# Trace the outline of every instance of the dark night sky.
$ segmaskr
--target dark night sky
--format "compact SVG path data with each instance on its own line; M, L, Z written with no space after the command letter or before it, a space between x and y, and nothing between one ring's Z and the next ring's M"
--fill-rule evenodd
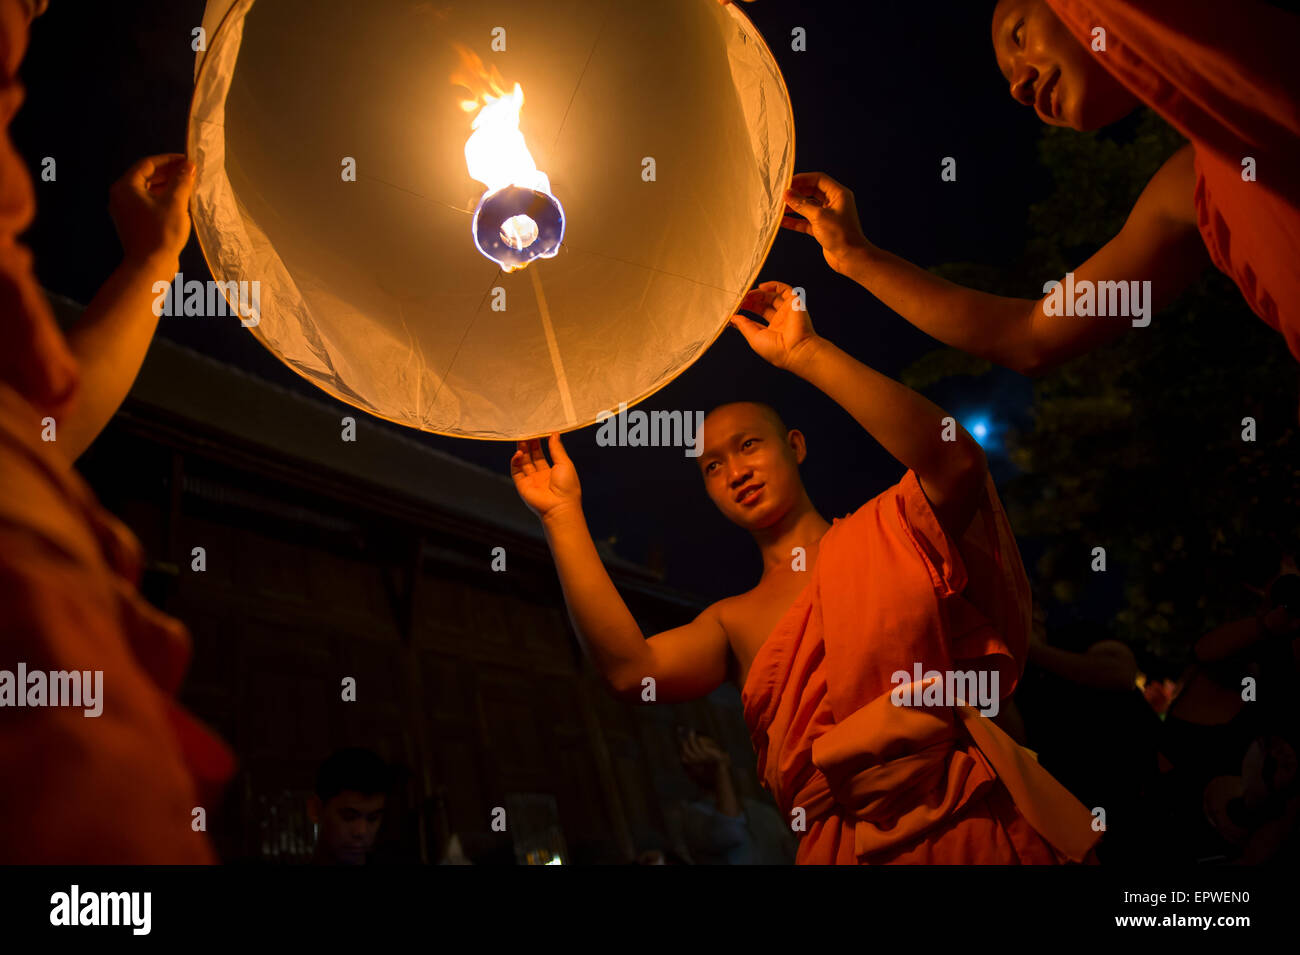
M1034 150L1040 127L1032 112L1013 103L993 59L989 37L991 3L956 0L931 4L792 2L761 0L745 7L773 48L790 90L796 123L798 170L823 170L854 188L866 233L877 244L923 265L956 260L1007 261L1023 244L1027 207L1048 189ZM133 0L129 3L93 4L57 0L35 26L22 74L29 94L11 134L30 168L38 173L42 156L57 158L57 182L36 182L39 215L25 239L35 253L38 276L46 287L86 303L119 260L121 250L106 210L108 187L137 157L183 149L193 69L190 30L201 21L202 0ZM619 554L644 561L652 549L664 555L670 581L713 599L753 585L760 565L747 537L713 512L692 462L677 449L597 449L592 427L565 439L583 480L586 508L596 537L616 536ZM845 514L897 479L902 469L831 402L801 381L768 366L730 329L700 361L641 408L706 409L726 400L753 398L773 403L810 441L804 479L826 517ZM805 286L817 330L862 360L891 375L935 345L853 283L829 271L812 239L783 232L759 277ZM163 318L160 334L285 386L334 402L289 371L236 323ZM960 418L985 410L1001 421L1026 409L1029 384L1009 373L963 383L931 395ZM512 448L505 444L450 439L406 431L440 449L504 473ZM209 278L194 238L181 259L186 278ZM808 51L791 52L788 39L793 25L807 28ZM940 159L957 157L958 182L940 182ZM374 427L398 427L369 418Z

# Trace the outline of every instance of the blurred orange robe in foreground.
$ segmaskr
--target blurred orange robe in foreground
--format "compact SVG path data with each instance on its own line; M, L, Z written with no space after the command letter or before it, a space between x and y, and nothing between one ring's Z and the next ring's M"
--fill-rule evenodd
M1106 31L1106 51L1092 51L1097 61L1134 94L1179 130L1194 146L1197 179L1194 198L1200 232L1215 265L1234 280L1251 308L1270 326L1282 332L1293 355L1300 361L1300 65L1300 17L1251 0L1046 0L1077 39L1092 50L1096 27ZM1254 159L1256 181L1243 181L1243 159Z
M203 806L211 817L221 788L234 768L227 748L173 702L191 650L183 625L151 608L135 590L141 564L140 547L126 528L101 509L54 442L42 441L43 418L59 419L76 397L76 364L31 271L31 255L16 239L35 213L32 182L7 133L24 94L16 76L27 42L27 15L21 0L0 0L0 639L0 669L16 674L20 661L31 671L102 671L102 715L87 718L82 707L0 706L0 863L199 863L215 861L205 833L192 831L192 809Z
M759 775L787 817L801 807L807 817L796 860L801 864L906 863L1039 864L1086 860L1099 837L1087 809L995 724L970 706L895 706L896 672L906 671L909 685L916 663L924 671L985 670L998 674L998 698L1009 698L1023 668L1030 623L1030 593L1014 538L990 478L985 500L958 548L943 531L913 471L899 483L831 527L824 536L808 585L759 650L743 688L745 716L758 757Z

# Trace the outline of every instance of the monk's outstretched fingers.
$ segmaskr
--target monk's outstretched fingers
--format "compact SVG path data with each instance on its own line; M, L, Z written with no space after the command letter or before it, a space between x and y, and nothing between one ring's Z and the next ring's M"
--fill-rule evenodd
M123 175L123 179L127 178L138 188L142 190L147 188L151 179L162 169L178 161L182 161L186 158L184 154L176 153L165 153L145 157L132 164Z
M842 188L836 180L821 172L797 173L792 179L790 190L795 193L819 205L823 205L835 198L836 194L842 193Z
M548 467L548 463L542 451L540 441L534 438L527 441L527 454L531 464L535 470L540 470Z
M749 310L753 311L769 322L777 315L782 304L782 298L784 287L782 283L768 282L759 286L755 291L755 298L752 304L748 306Z
M754 313L762 319L764 323L770 323L771 318L775 313L768 301L754 303L747 306L748 310Z
M517 442L516 450L511 459L511 474L525 476L533 473L535 469L532 465L531 458L527 449L527 442Z
M764 292L767 296L769 306L778 310L793 294L792 288L787 283L776 281L763 283Z
M566 450L564 448L560 436L558 432L552 432L548 438L548 444L552 460L557 464L561 462L569 462L570 460Z
M753 336L759 333L763 330L764 326L744 316L737 314L732 317L731 321L731 325L745 337L748 342L753 343Z
M531 463L536 470L544 470L550 467L542 448L540 439L533 438L528 443L528 452L530 457Z

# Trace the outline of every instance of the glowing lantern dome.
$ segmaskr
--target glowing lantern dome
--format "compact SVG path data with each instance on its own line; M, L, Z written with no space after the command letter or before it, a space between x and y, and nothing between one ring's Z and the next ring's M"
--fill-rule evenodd
M580 427L659 390L696 360L718 336L756 276L779 227L793 156L793 122L787 90L771 53L743 12L712 0L498 0L376 0L209 0L204 19L207 48L199 56L187 147L198 168L193 211L196 231L215 280L258 283L256 337L293 370L340 400L399 424L445 434L502 441Z

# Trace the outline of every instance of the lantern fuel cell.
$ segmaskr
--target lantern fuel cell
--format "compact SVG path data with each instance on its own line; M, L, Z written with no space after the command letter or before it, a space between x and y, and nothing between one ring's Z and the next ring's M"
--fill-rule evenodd
M515 186L510 186L485 195L481 200L474 214L471 230L478 250L509 272L523 268L536 259L556 256L563 239L565 222L562 206L555 197L542 191Z
M555 256L564 233L563 209L550 192L550 180L536 165L519 125L525 97L521 85L515 82L512 92L505 92L500 74L485 67L482 60L467 48L458 48L463 64L452 81L474 94L474 99L462 102L462 108L476 112L465 147L467 172L488 188L476 209L470 228L479 251L509 272L524 268L535 259Z

